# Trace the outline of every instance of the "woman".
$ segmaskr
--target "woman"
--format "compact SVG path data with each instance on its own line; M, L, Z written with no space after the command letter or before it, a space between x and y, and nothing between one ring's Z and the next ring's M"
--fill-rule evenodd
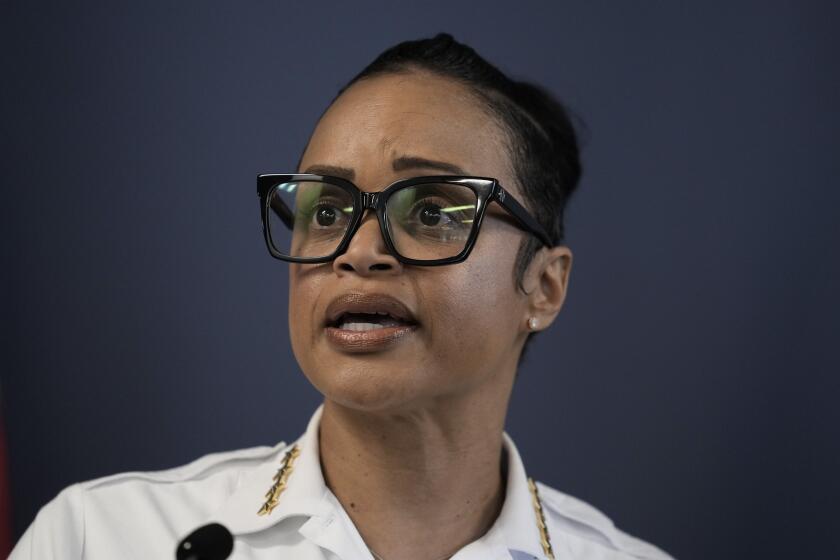
M233 558L456 560L499 558L660 559L668 555L617 530L607 518L589 506L527 477L521 459L503 427L518 363L529 337L555 320L566 295L573 254L562 243L563 208L578 182L580 171L575 134L563 107L536 87L508 79L469 48L442 34L432 39L400 44L384 53L342 90L317 124L294 175L261 175L257 185L270 254L290 263L290 331L294 353L304 373L325 398L297 443L212 455L172 471L119 475L71 487L42 510L13 553L11 558L172 558L178 540L212 521L233 533ZM179 558L225 558L230 543L212 544L201 530L178 548Z

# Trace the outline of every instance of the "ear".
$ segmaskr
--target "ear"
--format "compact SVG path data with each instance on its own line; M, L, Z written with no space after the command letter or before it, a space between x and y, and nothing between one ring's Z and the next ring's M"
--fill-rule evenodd
M565 246L548 247L538 250L525 272L522 283L528 302L528 314L522 323L526 330L533 331L543 330L552 323L562 307L566 296L573 256L571 250Z

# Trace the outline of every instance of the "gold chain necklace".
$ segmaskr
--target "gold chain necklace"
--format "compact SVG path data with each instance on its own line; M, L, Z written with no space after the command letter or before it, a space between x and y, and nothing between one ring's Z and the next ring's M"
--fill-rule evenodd
M554 560L553 552L542 506L538 493L538 489L533 478L528 477L528 485L532 497L532 501L535 512L537 525L540 533L541 543L545 556L550 560Z
M293 469L295 461L300 454L300 447L296 443L286 453L280 467L273 478L273 483L265 496L266 500L257 513L259 516L270 515L279 502L279 497L285 489L289 477ZM541 545L545 555L550 560L554 560L553 551L537 486L532 478L528 477L527 481L535 513L537 526L540 534ZM369 551L376 560L384 560L381 556L368 546ZM447 555L438 560L446 560L452 556Z

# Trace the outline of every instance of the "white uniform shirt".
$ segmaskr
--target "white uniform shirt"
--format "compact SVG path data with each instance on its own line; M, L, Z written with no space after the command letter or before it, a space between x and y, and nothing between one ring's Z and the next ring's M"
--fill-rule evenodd
M257 515L289 446L281 443L272 448L261 447L208 455L182 467L164 471L124 473L70 486L42 509L11 553L10 560L135 560L174 559L177 542L197 528L214 521L225 525L235 537L232 560L369 560L373 558L349 516L324 481L319 461L318 428L321 412L320 406L313 416L304 435L297 441L300 451L276 508L268 516ZM537 482L550 540L556 560L628 560L633 559L666 560L670 557L657 548L621 532L605 516L591 506ZM454 554L453 560L521 560L545 559L533 504L522 461L509 435L503 434L508 461L506 495L500 515L486 534Z

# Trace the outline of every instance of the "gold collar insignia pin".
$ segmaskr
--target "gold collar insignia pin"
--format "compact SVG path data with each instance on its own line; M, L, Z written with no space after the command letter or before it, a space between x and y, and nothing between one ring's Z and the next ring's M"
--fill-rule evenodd
M258 511L257 515L262 516L269 515L278 504L280 496L286 487L288 479L293 469L295 460L299 456L300 452L299 446L296 443L291 449L286 452L281 465L277 472L273 477L274 482L268 491L265 495L266 501Z

